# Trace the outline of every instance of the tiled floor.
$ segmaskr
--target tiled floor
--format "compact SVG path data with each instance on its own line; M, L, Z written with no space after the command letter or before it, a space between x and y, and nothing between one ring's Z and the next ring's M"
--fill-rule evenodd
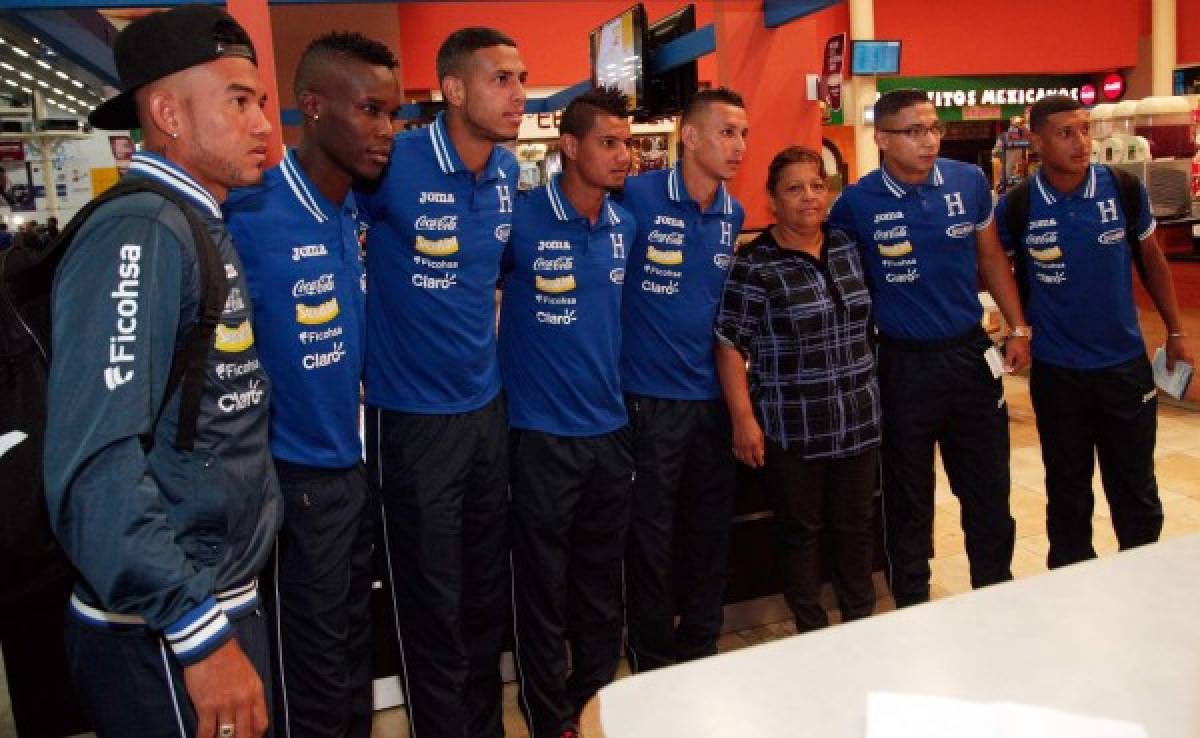
M1017 542L1013 563L1014 577L1029 577L1045 572L1048 544L1045 528L1045 504L1042 462L1026 377L1013 377L1005 381L1011 420L1011 507L1017 526ZM1164 538L1200 532L1200 408L1173 406L1160 402L1156 472L1165 512ZM959 521L959 505L949 488L939 463L936 499L935 540L932 592L934 599L970 591L969 574ZM795 634L793 624L788 620L723 635L718 645L722 652L728 651ZM1095 547L1101 556L1116 552L1117 546L1097 472L1092 480L1097 499L1094 520ZM377 714L373 738L407 738L408 730L402 707ZM528 733L516 707L516 689L511 683L505 687L505 725L507 738L528 738ZM890 597L884 596L877 607L881 613L894 608ZM620 676L629 672L622 662Z
M1017 545L1012 569L1018 578L1044 573L1047 548L1044 514L1043 473L1033 415L1029 402L1026 378L1017 377L1006 380L1012 431L1012 510L1017 523ZM1200 532L1200 408L1160 405L1156 471L1166 516L1163 538ZM958 525L959 507L939 467L935 532L936 558L932 561L934 598L948 597L970 590L962 533ZM718 644L723 652L794 634L791 622L785 621L725 634ZM1117 548L1097 474L1093 483L1098 495L1094 522L1096 547L1101 555L1113 553ZM378 713L373 738L407 738L407 722L401 708ZM516 707L514 686L505 687L505 725L508 738L528 738L526 729ZM0 666L0 738L9 738L14 735L2 670ZM879 601L879 612L893 609L889 596ZM620 675L628 673L624 663Z

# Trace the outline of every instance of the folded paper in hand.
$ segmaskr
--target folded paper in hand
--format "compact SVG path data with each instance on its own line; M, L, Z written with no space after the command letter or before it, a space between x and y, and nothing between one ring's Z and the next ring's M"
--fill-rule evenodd
M1152 363L1154 381L1157 387L1175 399L1181 399L1186 392L1193 373L1193 368L1191 364L1181 361L1177 361L1173 370L1168 370L1166 364L1166 354L1163 348L1159 347L1155 352Z

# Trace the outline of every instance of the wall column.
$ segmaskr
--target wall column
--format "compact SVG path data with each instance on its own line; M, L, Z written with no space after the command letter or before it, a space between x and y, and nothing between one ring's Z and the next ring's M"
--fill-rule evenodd
M853 126L855 137L855 154L858 176L862 176L879 166L879 154L874 138L874 126L863 124L863 108L874 104L877 94L875 77L870 75L857 75L848 78L851 80L845 116L845 121ZM874 0L849 0L850 40L865 40L874 39ZM844 77L848 75L851 63L849 47L847 50Z
M272 133L267 143L267 159L264 167L272 167L279 163L283 156L282 130L276 70L269 9L266 0L227 0L227 10L246 30L253 40L257 57L258 68L263 88L268 93L265 113L272 126Z
M1177 62L1177 0L1152 0L1152 94L1156 96L1170 96L1173 91L1173 72Z

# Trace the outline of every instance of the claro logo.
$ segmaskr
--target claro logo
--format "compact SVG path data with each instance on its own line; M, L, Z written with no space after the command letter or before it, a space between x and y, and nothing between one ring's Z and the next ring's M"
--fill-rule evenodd
M251 379L246 389L244 390L227 393L219 397L217 403L220 410L225 413L231 413L248 409L261 403L265 393L262 387L262 381L258 379Z
M126 243L119 250L118 278L116 287L109 295L114 301L115 329L109 340L109 363L103 373L106 387L110 392L130 381L134 375L133 368L123 369L122 365L134 363L140 288L140 265L141 245Z

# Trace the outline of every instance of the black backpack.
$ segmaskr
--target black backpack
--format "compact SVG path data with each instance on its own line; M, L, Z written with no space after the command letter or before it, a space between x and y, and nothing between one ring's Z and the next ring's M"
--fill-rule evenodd
M1014 270L1022 304L1028 304L1027 259L1019 250L1024 242L1024 237L1028 228L1031 192L1031 177L1027 177L1011 189L1007 196L1006 224L1014 252ZM1131 257L1140 279L1145 283L1145 267L1140 242L1136 230L1136 225L1142 214L1141 183L1136 177L1128 172L1105 165L1117 184L1121 208L1126 221L1126 240L1131 252Z
M17 246L0 251L0 481L0 533L0 560L10 561L14 571L0 574L0 607L36 592L43 582L69 576L69 567L54 541L45 509L42 472L42 454L47 409L46 394L51 354L51 300L54 275L82 225L101 205L130 194L152 192L177 205L185 215L195 244L202 298L195 325L177 349L171 363L166 390L150 433L142 442L148 448L153 442L153 431L175 387L182 382L179 426L174 446L183 449L192 449L205 381L205 368L211 341L228 293L222 257L192 204L172 190L152 179L126 178L87 204L64 228L57 238L38 250Z

